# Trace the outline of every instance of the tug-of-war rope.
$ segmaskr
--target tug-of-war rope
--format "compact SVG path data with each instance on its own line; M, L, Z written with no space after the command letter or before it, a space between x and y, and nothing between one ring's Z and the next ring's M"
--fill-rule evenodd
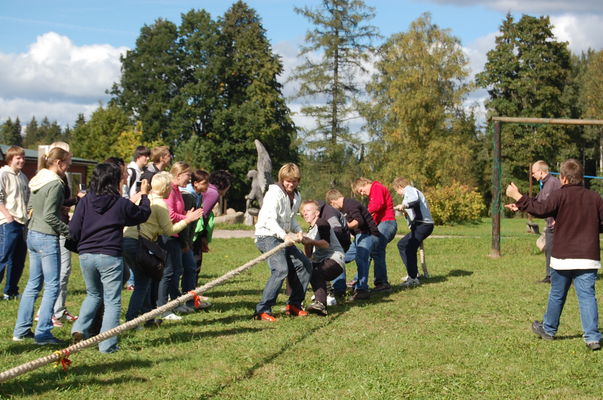
M265 260L272 255L285 248L295 243L287 240L276 247L241 266L204 285L197 288L171 301L166 304L140 316L123 324L66 348L62 350L56 351L50 355L29 362L0 373L0 382L4 382L10 379L21 375L38 368L47 364L54 363L66 370L71 363L69 356L95 344L134 328L167 312L172 310L180 305L192 300L198 305L200 295L217 286L257 264Z

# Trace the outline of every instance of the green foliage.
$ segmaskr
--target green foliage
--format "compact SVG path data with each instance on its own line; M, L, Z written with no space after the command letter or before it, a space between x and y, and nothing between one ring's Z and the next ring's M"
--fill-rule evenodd
M65 136L61 128L56 121L50 122L46 116L39 125L35 117L32 117L32 119L27 125L25 131L25 135L23 139L23 147L32 149L36 149L38 145L48 145L56 141L63 141L68 142L70 138Z
M316 122L316 128L306 132L305 144L312 152L317 151L324 153L330 158L337 158L342 150L337 148L339 143L351 146L357 150L360 142L349 130L348 120L357 115L353 101L364 90L358 78L361 73L366 72L364 65L369 60L373 50L372 41L379 36L377 28L366 23L374 17L374 8L368 7L360 0L323 0L315 10L308 7L294 8L296 12L307 18L314 27L306 33L305 43L300 52L300 57L304 57L305 62L296 68L290 79L300 82L300 87L296 97L305 99L314 104L305 106L301 109L302 114L309 116Z
M123 155L123 151L114 152L116 144L120 150L121 149L119 137L122 132L131 129L131 125L125 111L113 104L111 104L106 107L100 106L92 115L88 122L77 124L72 133L72 141L71 145L73 153L80 157L98 161L102 161L111 156ZM129 154L124 160L130 159L133 149L141 142L134 142L129 144L130 148Z
M447 224L470 223L475 223L480 221L486 209L482 195L473 188L458 182L453 182L452 184L445 186L440 185L427 189L425 193L435 224L440 225Z
M475 121L472 114L464 112L462 102L470 87L466 84L467 70L467 61L462 51L459 40L433 23L429 14L424 14L411 23L409 31L392 35L380 49L379 60L376 64L377 71L368 87L371 101L365 105L362 111L372 138L368 158L371 170L376 171L390 181L397 175L410 177L423 187L447 183L457 180L473 185L477 184L477 178L467 173L467 165L471 165L474 158L476 140Z
M171 146L177 157L208 170L225 169L234 175L233 185L228 195L232 205L240 209L244 204L244 196L249 189L245 177L249 169L255 169L256 161L254 140L259 139L267 149L275 166L299 159L292 144L296 136L296 131L281 92L282 88L277 79L284 69L278 56L273 53L260 19L256 12L241 1L232 5L219 21L213 21L207 12L192 10L183 15L180 27L166 20L157 20L153 25L143 27L135 48L122 57L122 77L120 83L113 86L114 103L119 105L134 119L142 123L143 141L162 140Z
M570 71L570 54L566 42L559 42L553 34L549 17L535 17L524 15L517 23L509 13L500 28L501 33L496 39L496 47L488 53L488 60L483 71L476 76L476 81L479 86L487 88L490 96L487 106L490 115L521 117L560 118L569 116L569 107L563 100L563 95ZM511 179L519 183L528 181L526 173L529 164L539 159L546 160L551 166L571 153L571 139L565 128L547 125L537 126L505 124L502 134L502 152L505 182ZM568 149L564 154L559 149Z
M23 142L23 138L21 134L21 124L18 116L14 122L9 117L0 127L0 143L8 145L13 145L22 146Z

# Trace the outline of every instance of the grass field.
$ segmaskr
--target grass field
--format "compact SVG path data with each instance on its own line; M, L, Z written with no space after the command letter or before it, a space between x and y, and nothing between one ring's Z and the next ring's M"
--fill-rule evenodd
M283 318L272 324L250 319L269 273L265 262L209 293L215 305L210 311L189 315L179 322L166 321L160 328L127 333L120 338L121 351L106 356L91 348L72 356L73 365L67 372L47 366L0 385L0 398L87 399L491 399L601 399L603 395L603 352L589 352L583 344L576 298L572 288L555 342L544 342L530 332L530 321L542 318L549 286L534 283L544 274L544 255L536 253L535 236L525 234L525 219L502 220L502 259L488 258L491 241L489 219L478 225L438 227L425 245L431 277L418 288L376 295L369 301L357 304L349 303L329 308L329 317ZM14 301L0 302L0 368L4 370L51 353L54 349L10 341L18 304ZM222 239L213 241L202 271L202 284L258 256L251 239ZM85 292L77 264L70 284L69 309L77 313ZM390 282L398 283L405 272L393 241L388 248ZM69 324L53 331L60 339L69 339ZM282 294L274 311L280 318L285 298ZM123 302L126 307L130 293L123 291Z

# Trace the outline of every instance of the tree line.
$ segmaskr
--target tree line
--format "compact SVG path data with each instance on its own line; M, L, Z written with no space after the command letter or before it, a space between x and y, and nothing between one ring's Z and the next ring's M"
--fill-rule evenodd
M320 198L332 186L347 190L349 181L361 174L388 182L398 175L410 177L422 189L458 183L476 188L487 200L490 188L492 136L489 126L477 126L475 105L467 104L469 92L481 87L488 91L487 116L497 115L554 118L600 118L603 80L603 52L590 50L577 56L570 53L567 44L554 37L550 18L524 15L518 20L507 14L482 72L470 79L468 61L456 36L435 24L427 12L411 23L407 30L383 38L371 23L375 11L360 0L324 0L315 7L294 8L312 23L299 53L301 64L291 73L290 80L302 105L300 113L313 122L308 129L295 126L278 78L284 73L281 58L273 52L257 12L242 1L235 2L223 15L214 20L205 10L192 10L182 15L179 25L162 18L142 27L134 48L121 57L122 78L109 89L111 100L97 109L87 120L80 114L73 127L62 130L55 122L31 120L23 131L20 120L8 120L0 126L2 143L17 143L29 147L59 139L69 141L79 157L102 160L110 153L128 158L135 145L169 144L178 159L206 169L227 169L236 177L230 197L236 206L242 206L247 187L246 172L255 166L254 138L263 142L276 165L289 161L301 162L303 170L302 189L307 197ZM503 179L527 183L529 163L542 158L553 166L569 156L583 160L588 174L600 174L603 162L603 141L599 128L505 125L503 131Z

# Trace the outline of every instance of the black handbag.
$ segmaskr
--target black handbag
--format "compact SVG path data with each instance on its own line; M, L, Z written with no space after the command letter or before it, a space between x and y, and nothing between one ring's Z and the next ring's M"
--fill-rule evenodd
M136 262L139 268L143 270L145 274L154 280L158 281L162 279L167 253L167 251L160 246L158 242L147 239L140 234L140 228L138 225L138 231L139 235L138 242L138 246L136 258Z

